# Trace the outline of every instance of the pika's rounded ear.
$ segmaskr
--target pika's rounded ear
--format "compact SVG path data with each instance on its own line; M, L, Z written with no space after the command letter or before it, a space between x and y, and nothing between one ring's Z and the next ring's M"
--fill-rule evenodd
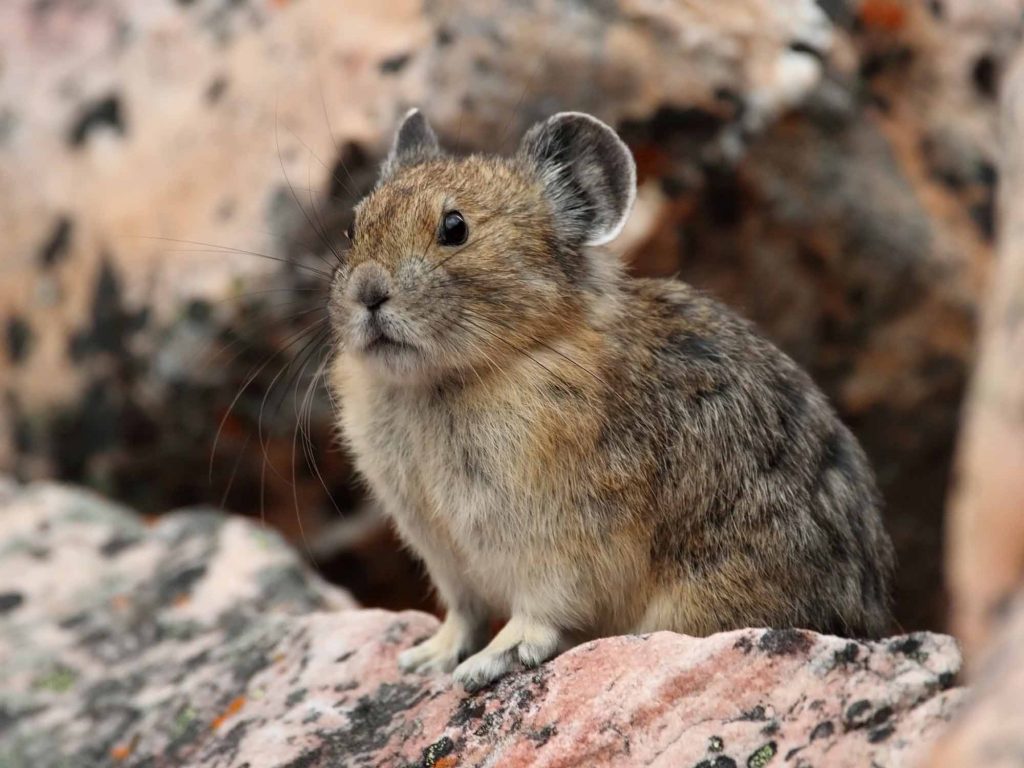
M439 156L441 152L436 135L423 114L419 109L413 108L406 113L397 130L389 153L382 166L380 178L385 179L401 167L427 161Z
M523 138L518 153L521 158L535 169L555 210L555 215L563 234L584 245L599 245L609 242L620 232L633 206L636 190L636 172L635 163L629 149L609 126L589 115L577 112L563 112L533 126Z

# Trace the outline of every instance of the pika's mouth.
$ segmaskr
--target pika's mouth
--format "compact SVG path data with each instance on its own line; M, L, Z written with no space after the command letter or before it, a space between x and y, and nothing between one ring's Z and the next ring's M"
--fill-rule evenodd
M385 332L380 332L365 343L362 349L364 354L375 355L382 355L402 353L415 352L416 348L412 345L388 336Z

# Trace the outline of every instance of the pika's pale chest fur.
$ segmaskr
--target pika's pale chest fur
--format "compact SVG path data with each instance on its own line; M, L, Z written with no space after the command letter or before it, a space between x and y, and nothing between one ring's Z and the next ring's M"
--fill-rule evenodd
M488 683L518 663L531 666L582 640L609 634L666 629L699 635L742 626L796 626L841 634L878 635L888 629L892 547L882 526L873 478L861 449L806 374L732 312L681 282L626 278L615 259L597 247L616 235L631 208L636 180L632 157L610 128L586 115L565 112L531 129L514 158L445 156L422 115L412 111L400 128L376 189L358 206L352 248L335 276L329 306L338 349L331 378L340 403L342 428L360 469L410 547L423 559L448 613L436 636L402 653L400 665L410 671L451 671L469 689ZM487 627L496 616L510 620L488 644Z
M531 391L537 379L529 370L521 370L522 383L510 387L507 378L452 384L453 390L410 393L406 387L361 389L362 376L342 367L337 374L345 401L353 406L344 413L344 426L361 471L378 491L404 537L418 547L428 541L450 564L453 579L470 579L476 595L491 615L508 616L519 606L531 602L537 611L559 615L582 575L579 566L587 560L586 552L574 552L585 539L593 549L619 523L610 515L580 516L571 510L585 503L574 486L560 482L583 457L574 441L588 437L581 432L583 414L565 411L557 394ZM590 607L581 604L580 617ZM571 594L546 595L553 591Z

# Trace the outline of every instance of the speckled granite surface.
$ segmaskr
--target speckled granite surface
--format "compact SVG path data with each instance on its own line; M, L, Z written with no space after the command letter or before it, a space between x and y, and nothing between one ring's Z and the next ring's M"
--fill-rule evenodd
M0 766L104 766L131 751L133 740L144 735L163 765L185 764L197 750L222 744L216 718L247 690L251 677L272 664L280 643L292 632L292 619L314 611L353 609L351 598L315 577L278 535L251 523L210 512L192 511L171 514L150 525L130 512L85 492L45 484L23 488L6 483L0 490Z
M435 618L419 613L356 609L349 596L319 581L279 539L249 522L205 512L176 512L152 524L91 494L53 485L3 486L0 491L0 763L5 768L213 766L240 768L338 766L645 765L729 767L909 765L956 711L963 692L954 686L961 659L951 638L923 633L868 644L797 631L742 630L699 639L669 633L604 639L572 650L535 670L514 673L490 689L469 696L447 678L400 674L396 654L437 627Z
M1017 768L1024 764L1024 638L1024 588L1007 605L998 631L973 667L969 695L965 697L960 713L932 751L930 766L985 766L989 768Z

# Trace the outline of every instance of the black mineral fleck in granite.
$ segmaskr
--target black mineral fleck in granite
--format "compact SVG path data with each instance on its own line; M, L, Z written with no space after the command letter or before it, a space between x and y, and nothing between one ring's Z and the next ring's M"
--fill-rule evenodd
M38 260L41 266L45 268L53 267L63 261L68 253L74 226L73 221L69 216L61 214L56 219L50 232L38 250Z
M905 655L912 656L917 653L921 646L921 641L917 638L910 636L893 642L888 646L890 651L901 653Z
M889 651L893 653L899 653L919 662L927 660L928 656L927 652L922 650L922 641L917 637L912 635L892 642L888 645Z
M868 721L868 725L879 725L887 721L893 714L893 710L891 706L885 705L876 710Z
M841 651L836 651L834 655L834 666L841 666L855 663L859 656L860 647L855 643L851 642L846 644Z
M870 731L868 735L868 741L872 743L879 743L889 738L893 734L895 730L894 726L890 724L876 728Z
M483 702L478 702L469 698L460 701L455 712L449 720L448 725L458 727L465 726L468 722L482 718L485 712L486 707Z
M103 128L109 129L123 137L126 132L126 126L122 112L121 99L115 94L111 94L85 105L71 127L68 134L68 142L71 147L76 149L81 148L89 137L95 130Z
M217 76L210 82L205 91L204 96L207 103L212 105L218 102L222 97L227 89L228 81L224 76Z
M435 35L435 41L438 47L444 47L450 45L454 40L454 35L447 27L439 27Z
M749 653L753 648L753 644L749 636L744 635L738 639L734 645L734 648L741 650L745 653Z
M694 768L737 768L737 764L735 760L728 756L724 755L720 755L712 759L703 760L695 765Z
M117 556L126 550L138 544L141 541L139 537L116 534L99 547L101 554L105 557L111 558Z
M844 715L844 719L847 729L863 728L867 723L868 719L865 714L870 711L872 705L870 701L862 699L855 702L848 707Z
M796 629L779 629L777 630L769 630L763 633L758 643L759 649L771 656L782 655L792 655L807 651L811 646L811 640L806 633Z
M815 726L810 735L810 742L820 738L828 738L832 736L835 730L834 724L830 721L822 721Z
M7 319L6 332L7 358L12 365L19 365L26 360L30 352L32 337L31 327L21 315L13 315Z
M24 596L20 592L0 592L0 615L10 612L22 605L24 601Z
M764 721L766 718L765 708L761 705L757 705L749 710L743 712L740 718L741 720L750 721Z
M535 742L538 748L547 744L551 737L557 734L557 727L553 724L549 724L528 734L530 739Z
M804 54L811 56L819 61L824 61L824 57L821 51L812 44L805 41L798 40L794 40L788 46L791 51Z
M972 64L971 76L975 87L979 94L987 98L995 99L998 93L999 68L994 57L989 54L983 54Z
M384 74L396 74L402 70L407 65L411 58L411 54L407 53L395 55L382 60L379 66L380 71Z

